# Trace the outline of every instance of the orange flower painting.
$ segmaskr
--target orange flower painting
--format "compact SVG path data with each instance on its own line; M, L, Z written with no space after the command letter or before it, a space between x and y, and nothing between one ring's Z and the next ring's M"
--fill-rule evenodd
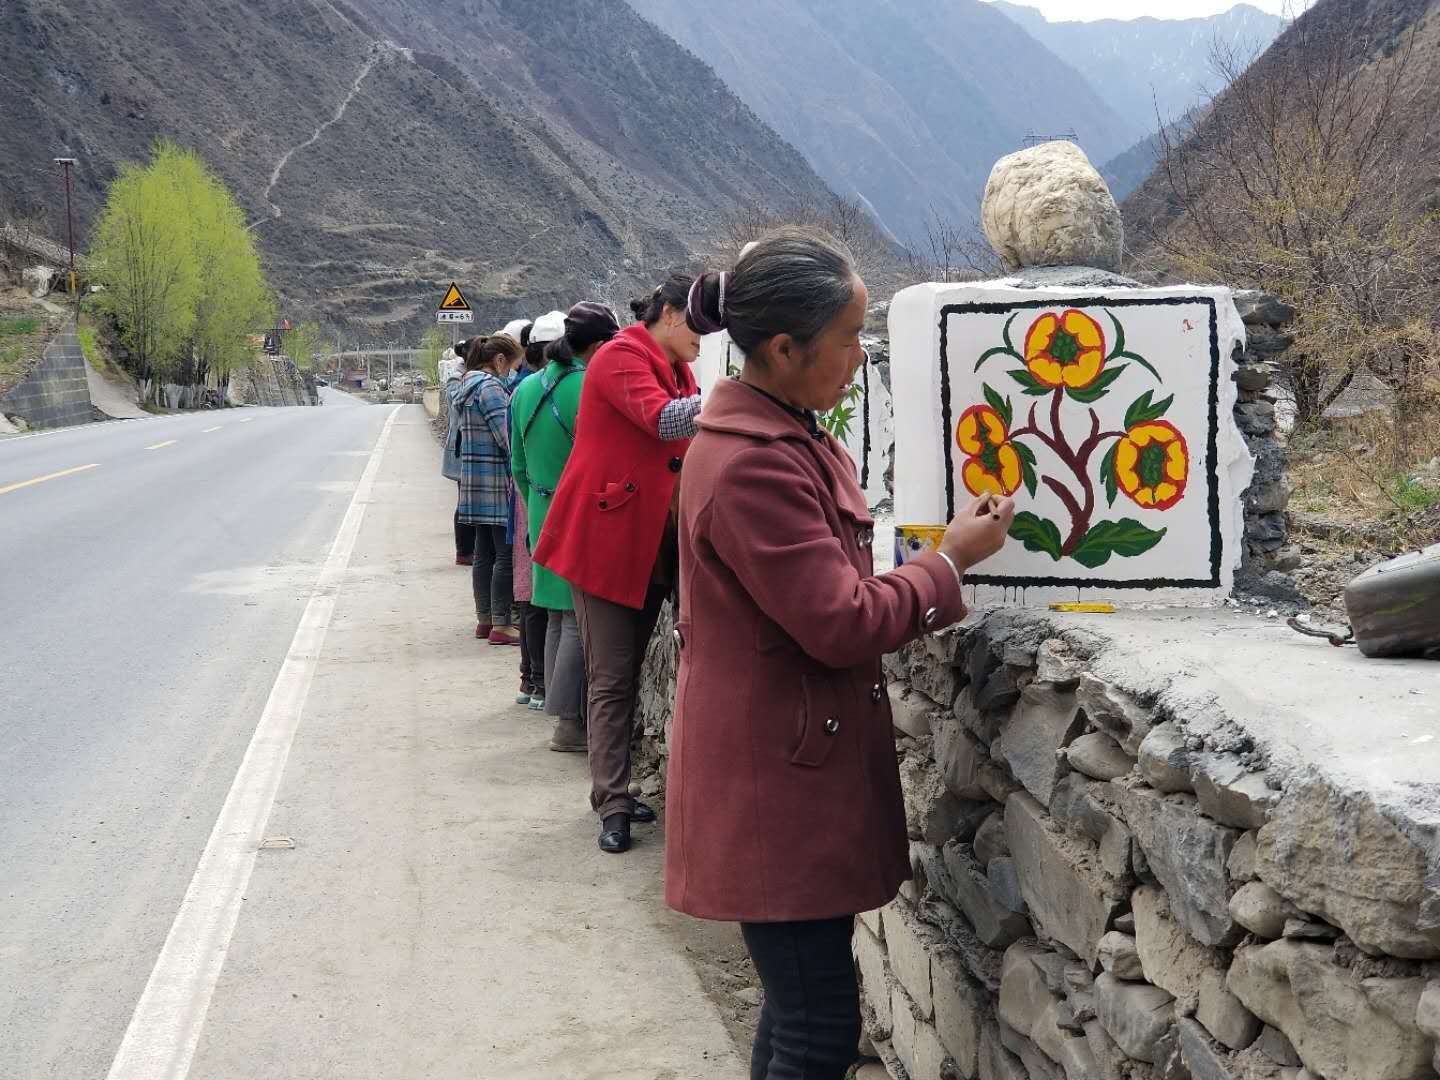
M1161 419L1132 426L1117 445L1114 462L1116 481L1120 490L1138 505L1148 509L1167 510L1183 499L1189 472L1189 452L1184 436L1170 423Z
M1100 375L1106 361L1106 339L1100 324L1080 310L1068 309L1059 314L1045 313L1035 320L1026 335L1024 357L1026 368L1040 384L1047 387L1080 390L1092 385Z
M1114 405L1102 405L1124 378L1144 369L1159 382L1165 381L1145 357L1126 348L1125 327L1113 312L1104 310L1115 330L1112 345L1098 319L1073 307L1034 315L1024 338L1023 352L1012 343L1011 329L1020 313L1012 314L1002 330L1003 343L983 352L975 366L976 372L995 356L1006 356L1020 364L1007 373L1022 394L1036 401L1018 418L1011 398L982 383L986 404L971 405L959 418L954 437L966 457L959 470L964 487L973 494L1015 495L1023 485L1033 499L1043 486L1069 517L1069 526L1027 508L1017 512L1011 534L1029 550L1047 554L1056 561L1069 558L1092 570L1114 557L1133 558L1153 549L1169 531L1154 519L1117 518L1102 520L1097 479L1111 508L1122 491L1142 511L1164 512L1183 500L1190 469L1189 449L1179 428L1162 418L1174 403L1174 395L1155 402L1153 389L1132 400L1119 427L1108 430L1101 414L1118 418ZM1048 452L1045 470L1038 468L1038 448ZM1098 471L1091 463L1104 453Z
M1023 465L1020 454L1010 441L1006 423L997 410L988 405L976 405L966 410L957 425L956 438L958 446L969 456L962 467L962 482L970 493L977 496L985 494L1011 495L1020 488L1023 477Z

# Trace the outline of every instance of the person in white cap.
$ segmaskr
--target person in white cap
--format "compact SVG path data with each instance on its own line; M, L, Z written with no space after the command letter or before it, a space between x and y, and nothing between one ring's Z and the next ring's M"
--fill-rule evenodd
M545 710L547 675L545 663L547 626L550 612L535 598L526 497L517 489L512 491L512 532L514 579L514 595L519 612L519 626L521 638L520 687L515 702L539 713ZM527 323L520 332L525 341L525 360L518 372L516 390L545 366L544 353L546 345L564 333L563 313L553 312L532 323ZM511 416L513 420L514 397L512 393Z
M572 452L586 364L599 348L619 332L618 320L610 309L599 303L585 302L573 306L568 314L554 311L537 320L530 339L544 338L547 364L539 374L524 381L512 399L511 464L518 494L528 504L531 547L539 543L551 502ZM547 611L545 646L546 712L556 720L550 748L558 752L585 753L589 747L582 717L585 703L585 664L573 596L568 581L537 563L533 565L533 604Z

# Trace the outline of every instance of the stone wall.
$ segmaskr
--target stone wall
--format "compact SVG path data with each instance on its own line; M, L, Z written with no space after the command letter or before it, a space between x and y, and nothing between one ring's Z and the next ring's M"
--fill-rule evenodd
M1231 611L1158 612L1097 619L1011 609L977 616L961 628L922 639L887 660L915 877L890 906L862 915L854 938L868 1041L896 1080L1226 1080L1433 1080L1440 1065L1440 783L1440 751L1433 750L1434 707L1416 696L1434 671L1418 661L1385 668ZM661 790L676 661L667 627L662 626L647 660L637 761L647 795Z
M1236 293L1235 302L1246 328L1246 348L1237 355L1236 383L1238 391L1235 418L1255 460L1255 476L1243 499L1245 518L1245 549L1240 582L1249 589L1286 590L1288 583L1264 577L1268 574L1293 570L1299 565L1299 551L1289 545L1285 512L1294 486L1284 475L1286 454L1279 440L1275 397L1272 391L1279 358L1295 341L1285 330L1295 317L1295 310L1272 296L1251 291Z
M45 350L41 362L28 378L0 399L0 415L22 417L30 427L63 427L86 423L95 418L87 381L86 364L80 342L72 328L52 339Z

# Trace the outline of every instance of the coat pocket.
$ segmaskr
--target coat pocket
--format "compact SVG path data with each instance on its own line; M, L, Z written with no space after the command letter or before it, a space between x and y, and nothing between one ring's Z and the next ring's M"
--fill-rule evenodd
M836 744L841 728L836 691L833 679L815 675L803 675L802 680L803 707L801 712L798 744L790 757L791 764L809 767L822 767Z
M602 491L594 495L598 509L604 512L609 512L620 509L636 496L638 489L636 483L628 478L623 481L607 483Z

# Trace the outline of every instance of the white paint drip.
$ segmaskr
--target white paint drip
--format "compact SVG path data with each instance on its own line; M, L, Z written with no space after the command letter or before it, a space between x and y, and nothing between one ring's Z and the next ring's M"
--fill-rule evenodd
M320 655L389 437L399 411L398 406L387 418L314 587L243 760L110 1069L107 1080L183 1080L187 1076L226 957L240 909Z

